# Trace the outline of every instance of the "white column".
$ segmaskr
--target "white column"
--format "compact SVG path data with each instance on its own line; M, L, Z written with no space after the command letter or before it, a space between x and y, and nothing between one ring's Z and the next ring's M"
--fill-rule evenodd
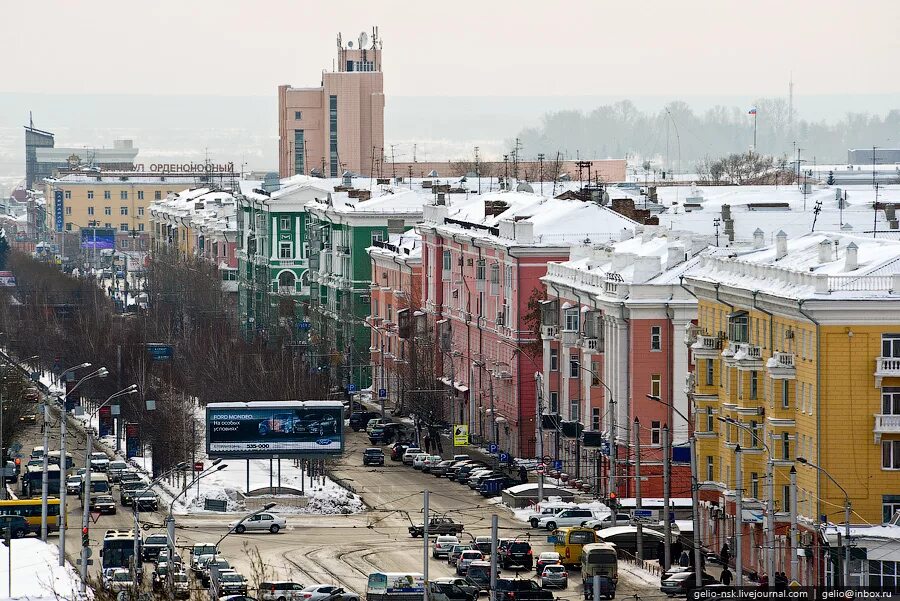
M570 350L568 346L564 344L560 344L560 363L559 367L560 375L560 387L559 402L561 405L559 413L562 418L568 420L570 419L570 400L569 387L570 383L569 372Z
M623 321L616 319L616 347L615 364L617 388L616 387L617 419L618 425L626 425L630 424L628 415L630 403L628 396L628 380L627 359L628 351L627 326ZM622 429L617 427L616 439L624 441L627 437L622 434Z
M581 417L580 421L585 425L585 429L589 429L591 424L590 405L591 384L593 376L592 359L593 355L586 349L582 349L581 360L582 358L582 366L591 371L582 370L581 377L581 404L580 413Z
M688 422L680 416L678 412L687 417L689 413L689 403L684 384L688 371L688 347L680 341L678 333L683 332L685 327L689 322L685 320L673 320L673 331L667 334L669 338L668 343L672 345L673 349L672 373L669 375L672 379L672 405L677 410L672 412L673 438L675 444L688 442Z

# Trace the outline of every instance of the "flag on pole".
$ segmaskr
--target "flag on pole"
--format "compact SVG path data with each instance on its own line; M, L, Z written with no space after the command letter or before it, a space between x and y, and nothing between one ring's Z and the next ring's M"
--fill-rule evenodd
M754 115L754 117L757 113L757 109L754 107L750 109L748 113L750 115Z

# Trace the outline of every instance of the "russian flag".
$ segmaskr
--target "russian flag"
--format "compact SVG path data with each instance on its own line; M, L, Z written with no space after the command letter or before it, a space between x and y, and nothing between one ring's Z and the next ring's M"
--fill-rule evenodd
M750 115L756 115L757 113L757 109L754 107L750 109L748 113Z

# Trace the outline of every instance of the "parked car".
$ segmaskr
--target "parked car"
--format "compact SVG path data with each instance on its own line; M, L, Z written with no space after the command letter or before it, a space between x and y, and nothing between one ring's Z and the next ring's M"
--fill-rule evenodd
M575 503L563 502L556 502L548 501L540 505L540 511L528 515L527 519L532 528L537 528L539 520L544 517L549 517L555 515L564 509L567 509L576 507Z
M429 473L432 468L437 465L443 461L442 457L439 455L428 455L425 460L422 467L422 473Z
M211 583L211 576L212 568L215 567L220 572L224 570L231 570L231 564L221 556L215 556L206 561L202 566L201 579L202 585L205 587L210 587Z
M519 540L514 540L504 547L504 552L500 558L504 568L508 569L514 566L520 566L529 571L533 568L533 551L529 542Z
M439 535L436 539L432 547L432 558L447 557L454 546L460 544L459 538L454 535Z
M459 557L463 551L473 549L475 548L471 544L458 543L453 546L447 555L447 561L449 565L456 565Z
M235 533L242 534L247 531L256 531L260 532L267 531L273 534L277 534L278 532L286 527L286 519L271 513L261 513L252 516L242 521L238 520L229 523L229 528L233 529Z
M501 475L491 469L484 469L469 475L468 484L469 488L473 490L479 490L481 483L490 478L499 476Z
M366 425L366 434L370 436L372 431L376 426L388 423L390 421L386 418L374 417L368 421Z
M567 568L560 564L546 566L542 572L540 578L542 588L559 588L566 589L568 585L568 575Z
M689 570L673 574L668 578L662 582L660 589L661 592L669 596L673 596L683 594L688 595L696 586L694 570ZM707 573L702 572L702 582L704 586L718 583L717 579Z
M510 477L505 475L499 476L492 476L481 480L481 482L477 490L483 497L495 497L500 495L505 489L520 483L519 481Z
M613 526L612 514L599 519L593 519L585 521L581 526L590 527L597 530ZM624 513L616 513L616 525L619 526L630 525L631 521L631 515Z
M379 414L373 411L355 411L351 413L349 420L349 425L354 432L357 432L366 427L369 421L380 416Z
M371 465L384 466L385 456L383 451L379 448L366 448L363 453L363 466Z
M0 535L5 537L7 530L9 530L11 538L21 538L27 535L30 529L25 517L16 515L0 515Z
M384 439L385 438L386 426L382 424L376 424L371 430L368 434L369 439L371 444L376 444L385 442Z
M456 522L450 518L442 517L437 517L429 519L429 536L453 535L458 536L464 529L464 525ZM424 535L424 524L410 526L408 529L412 537L420 537Z
M573 509L565 509L552 516L539 518L539 527L552 531L560 527L579 526L583 523L594 518L592 511L589 509L571 508Z
M484 561L484 556L480 551L472 549L474 550L467 550L462 552L457 561L456 566L456 574L465 576L472 562L477 561Z
M554 597L552 592L541 588L535 580L498 578L496 583L497 585L497 599L505 601L552 601Z
M304 585L293 581L268 581L260 583L258 590L258 596L261 601L301 601L304 599L303 594Z
M474 462L463 466L456 472L456 481L459 483L466 484L472 472L489 468L486 464L479 462Z
M153 534L146 537L141 548L144 561L154 561L159 555L161 550L167 549L168 539L166 534Z
M473 584L465 578L459 577L441 577L430 580L432 582L438 584L452 585L457 587L473 599L477 598L480 591L480 587Z
M109 514L114 515L117 511L116 503L112 496L108 495L100 495L90 498L90 509L98 512L102 514Z
M457 473L461 467L468 464L470 460L461 460L455 462L445 470L445 475L449 480L454 481Z
M542 573L544 568L549 565L555 565L560 563L560 554L557 552L542 552L539 556L535 563L535 569L538 574Z
M355 593L346 591L342 588L338 588L326 597L325 597L320 601L360 601L359 595Z
M448 468L455 463L453 460L444 460L430 467L429 472L436 477L440 477L445 475Z
M430 580L427 585L428 595L427 597L429 601L474 601L477 594L470 591L473 588L470 584L465 590L455 584L444 579L438 580Z
M416 454L413 458L412 467L416 470L421 470L423 467L426 460L429 456L427 453L421 452Z
M390 459L393 461L402 461L405 452L407 448L407 445L398 442L393 444L389 447L390 449Z
M403 454L402 459L402 463L405 465L413 465L413 459L415 455L423 453L422 449L415 446L411 446L406 448Z

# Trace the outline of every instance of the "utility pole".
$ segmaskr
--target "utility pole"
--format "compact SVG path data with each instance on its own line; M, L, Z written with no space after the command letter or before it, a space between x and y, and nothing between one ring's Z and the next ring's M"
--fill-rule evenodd
M795 466L792 466L790 472L790 497L789 501L790 511L790 547L791 569L791 580L799 582L799 559L797 555L798 543L798 520L797 497L797 472Z
M60 430L60 487L59 496L60 500L58 521L59 531L59 564L61 567L65 565L65 546L67 519L66 505L67 501L66 478L68 464L67 461L67 415L66 405L67 395L62 400Z
M617 485L616 476L616 472L617 468L616 463L616 443L615 439L616 427L616 420L617 404L610 393L609 407L610 415L608 422L609 462L608 493L615 493Z
M475 155L475 160L476 174L478 182L478 194L481 195L481 177L480 166L479 147L475 145L474 149Z
M539 167L540 192L543 197L543 183L544 179L543 174L543 162L545 158L544 153L538 153Z
M41 540L46 542L48 533L48 487L49 483L48 478L49 450L49 405L46 398L43 404L43 451L42 474L41 531ZM61 464L65 460L61 457ZM64 480L60 485L64 487Z
M536 424L537 428L536 447L536 454L539 462L543 464L543 426L542 422L543 408L543 377L541 372L535 372L536 400ZM542 504L543 500L544 471L546 470L546 465L544 470L540 470L538 474L538 489L537 500L538 504Z
M497 601L496 597L497 577L497 566L498 528L498 517L496 513L491 516L491 542L490 593L489 601Z
M694 555L695 575L697 586L702 588L702 572L700 568L702 565L702 542L700 536L699 495L698 461L697 454L697 442L695 430L696 424L691 432L690 442L691 462L691 478L692 502L694 509L692 512L692 520Z
M671 455L668 423L665 423L662 428L663 476L663 484L664 488L663 493L664 499L663 506L664 534L664 570L668 570L671 566L671 522L669 518L671 487Z
M633 438L635 442L635 468L634 472L635 482L635 510L642 510L641 479L640 471L641 467L640 425L639 419L635 416L633 424ZM636 522L636 557L641 560L644 560L643 547L643 540L642 523L639 518ZM615 520L615 511L612 512ZM697 533L693 534L696 538Z
M742 469L742 451L739 444L734 448L735 458L735 511L736 515L735 522L735 549L734 553L735 561L735 582L738 587L742 586L743 573L742 566L742 532L743 528L742 513L743 480Z
M427 593L429 584L429 497L429 491L425 490L423 494L423 570L425 590L425 595L426 601L428 597Z

